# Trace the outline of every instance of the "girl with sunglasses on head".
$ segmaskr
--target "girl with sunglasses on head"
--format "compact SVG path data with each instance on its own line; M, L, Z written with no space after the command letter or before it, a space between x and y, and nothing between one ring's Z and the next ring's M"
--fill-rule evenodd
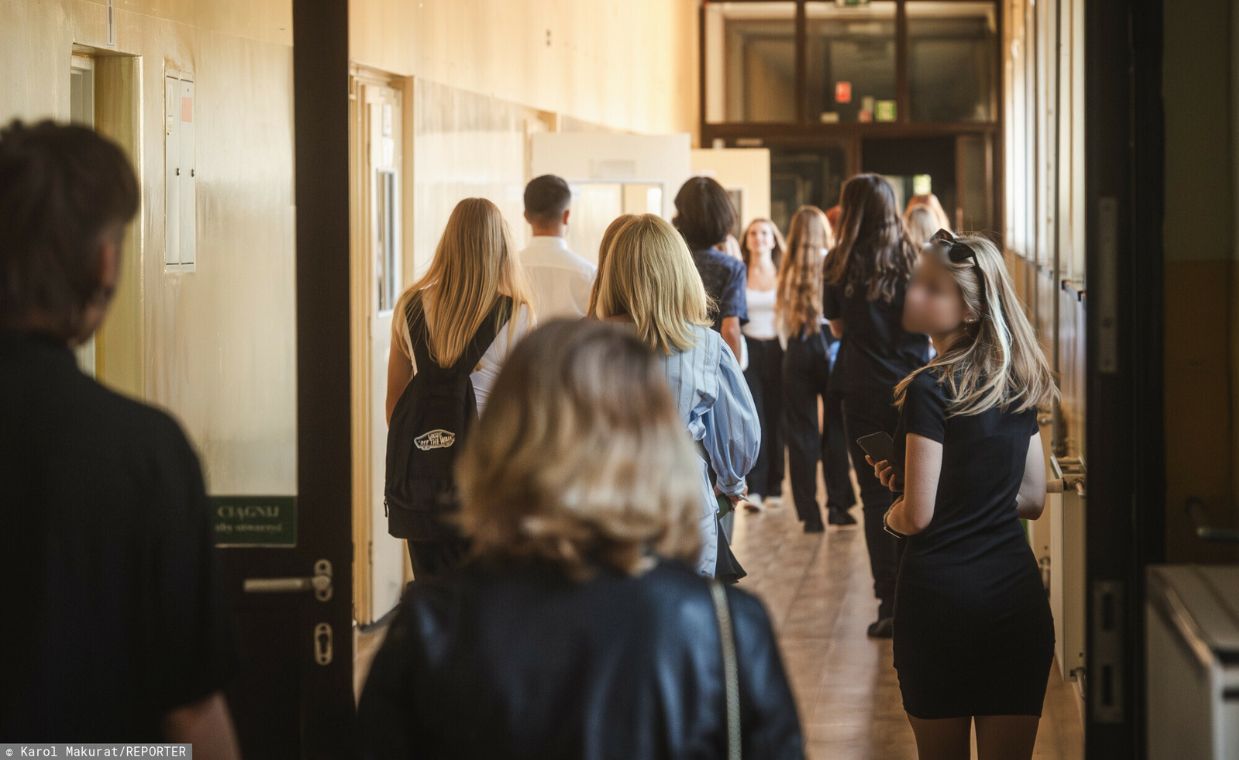
M1044 456L1037 421L1037 406L1051 402L1057 393L1049 367L1015 294L1000 251L980 236L955 237L942 229L925 245L905 298L904 329L929 334L939 355L927 366L908 375L895 389L901 413L894 441L894 462L870 462L875 476L897 494L884 522L890 531L907 537L899 570L894 619L894 658L905 708L922 758L969 758L971 723L975 721L979 758L1031 758L1053 653L1053 625L1039 570L1020 521L1040 516L1045 496Z

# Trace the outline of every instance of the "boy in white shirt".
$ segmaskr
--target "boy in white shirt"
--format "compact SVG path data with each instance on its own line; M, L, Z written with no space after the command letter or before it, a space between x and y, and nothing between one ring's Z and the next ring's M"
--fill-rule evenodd
M532 228L533 238L519 256L529 282L535 312L540 323L558 317L579 318L585 316L596 271L594 265L571 251L564 238L570 214L571 190L563 179L554 175L542 175L529 182L524 193L525 218Z

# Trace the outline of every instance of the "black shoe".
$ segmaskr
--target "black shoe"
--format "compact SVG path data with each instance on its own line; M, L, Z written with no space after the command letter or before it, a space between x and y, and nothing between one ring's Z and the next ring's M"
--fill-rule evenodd
M846 510L834 508L828 508L828 525L843 527L857 525L857 520L849 514Z
M881 639L887 639L892 638L893 632L893 617L883 617L870 624L867 629L867 634L870 638Z
M823 533L825 529L824 524L819 520L812 522L805 521L803 528L806 534Z

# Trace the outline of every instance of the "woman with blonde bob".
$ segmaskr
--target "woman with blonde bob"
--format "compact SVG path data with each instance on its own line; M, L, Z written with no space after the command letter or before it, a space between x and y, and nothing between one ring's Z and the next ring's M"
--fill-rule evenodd
M705 288L683 239L669 223L653 214L632 218L618 230L599 275L600 287L596 313L599 318L632 323L639 338L659 355L681 417L693 440L699 443L703 457L696 466L700 473L700 527L703 545L698 570L705 575L736 580L744 574L730 554L720 517L731 519L735 505L742 503L746 492L745 477L752 468L759 452L761 434L755 405L734 354L717 332L711 330ZM723 511L714 493L725 496Z
M1053 653L1053 625L1038 566L1019 520L1040 517L1045 495L1044 457L1037 419L1038 407L1052 402L1057 393L1051 371L1015 293L1000 251L982 236L960 236L941 229L924 248L907 292L903 318L905 330L929 334L939 355L896 385L895 398L902 411L895 435L894 462L872 462L875 476L898 495L884 518L889 530L907 537L897 584L894 626L894 657L906 711L914 730L921 758L968 758L972 721L981 758L1031 758Z
M723 647L735 644L744 757L802 759L802 741L795 708L768 617L754 596L700 579L689 567L698 557L700 496L693 470L697 459L656 355L628 329L592 320L556 320L533 332L518 346L499 376L491 401L458 464L463 528L473 540L472 560L451 577L411 585L372 667L358 710L365 757L548 758L713 758L726 756L727 730ZM731 623L715 622L723 611Z
M458 363L484 327L495 336L470 374L479 414L484 409L492 387L505 359L517 339L532 327L534 317L523 275L515 259L509 229L498 208L487 199L467 197L453 209L427 273L403 293L395 308L388 371L386 406L388 421L417 370L415 357L420 350L432 362L447 370ZM407 538L414 573L419 577L443 572L459 562L467 548L463 540L421 540L403 521L403 510L393 507L389 512L389 531L394 537Z

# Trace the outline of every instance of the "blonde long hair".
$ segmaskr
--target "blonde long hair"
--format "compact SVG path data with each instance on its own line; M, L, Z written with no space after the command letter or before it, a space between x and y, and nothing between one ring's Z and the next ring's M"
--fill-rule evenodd
M617 231L601 272L597 316L603 319L618 316L629 316L635 324L638 336L650 347L667 354L681 352L695 345L694 325L710 325L708 317L709 301L700 276L684 240L670 224L657 215L645 214L630 219Z
M513 254L514 249L509 228L497 206L485 198L465 198L452 211L427 272L403 293L396 306L393 323L400 345L410 359L414 357L409 324L409 315L413 297L420 293L429 340L427 349L432 360L443 367L449 367L459 359L499 296L506 293L512 300L511 310L503 310L497 315L496 329L508 322L509 335L516 327L514 316L524 306L533 320L533 311L523 273Z
M950 415L976 415L993 408L1022 412L1053 400L1058 393L1050 367L1016 295L1001 253L988 239L977 235L955 237L955 242L970 248L974 255L959 262L951 262L946 246L932 242L923 249L927 255L936 255L955 280L965 304L978 318L975 323L966 323L964 333L931 362L903 379L895 388L895 404L902 408L908 387L920 372L935 370L948 392Z
M590 320L557 319L530 333L516 346L501 371L477 430L469 437L456 468L462 496L461 523L479 557L538 558L557 564L571 577L583 580L600 567L636 574L646 565L649 550L663 557L695 562L700 551L698 460L654 354L627 327Z
M597 261L598 271L594 279L586 315L591 318L595 317L601 282L601 271L605 268L607 257L616 235L623 226L636 217L632 214L623 214L612 221L604 231L600 242Z
M798 336L805 327L813 336L821 331L824 251L834 245L833 235L826 215L818 207L802 206L794 214L789 225L786 254L778 269L777 283L776 314L781 332L789 336Z

